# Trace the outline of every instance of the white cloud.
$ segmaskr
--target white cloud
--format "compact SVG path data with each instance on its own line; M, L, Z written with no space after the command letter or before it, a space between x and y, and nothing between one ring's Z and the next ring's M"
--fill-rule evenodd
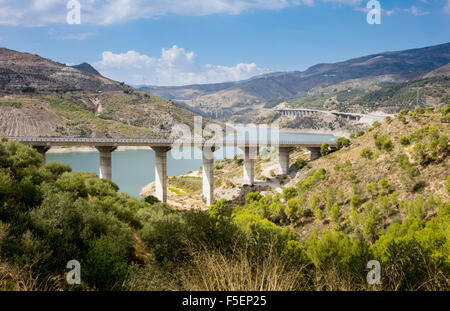
M430 12L424 11L421 9L415 6L410 7L412 8L405 9L405 11L410 13L415 16L421 16L430 14Z
M150 85L180 85L214 83L228 81L236 81L246 79L256 75L268 72L268 70L259 67L253 63L241 63L234 66L224 66L208 64L204 65L196 63L196 57L194 52L189 52L175 45L169 49L162 49L160 57L153 57L133 51L129 51L125 53L117 54L108 51L102 52L102 59L98 62L94 64L94 67L105 76L118 81L123 81L129 84L139 85L143 84Z
M319 2L352 5L359 5L363 0L150 0L78 0L81 4L82 23L97 24L112 24L147 18L157 18L169 14L197 16L222 13L223 14L239 14L245 11L254 10L279 10L293 6L312 6ZM66 16L69 11L66 7L68 0L0 0L0 24L22 26L36 26L66 22Z

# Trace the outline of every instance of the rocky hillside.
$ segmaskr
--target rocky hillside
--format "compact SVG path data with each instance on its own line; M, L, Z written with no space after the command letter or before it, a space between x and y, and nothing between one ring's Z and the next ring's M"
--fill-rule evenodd
M136 138L145 138L168 137L174 124L180 123L192 126L193 122L193 114L161 98L141 92L127 94L121 91L112 91L100 93L81 92L33 94L0 94L0 136L56 136L89 137Z
M180 123L193 126L193 113L159 97L142 92L136 92L130 87L95 74L95 69L88 64L82 64L76 68L70 67L33 55L0 48L0 136L65 136L84 137L145 138L168 137L174 124Z
M98 75L96 75L43 58L39 56L26 53L22 53L4 48L0 48L0 90L11 92L23 91L21 92L40 91L105 91L122 90L123 86L119 83Z

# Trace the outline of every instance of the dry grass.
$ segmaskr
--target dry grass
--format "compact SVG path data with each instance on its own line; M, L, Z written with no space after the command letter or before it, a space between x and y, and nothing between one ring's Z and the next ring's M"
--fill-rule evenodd
M60 275L48 276L42 280L38 277L33 276L32 270L32 266L20 268L3 263L0 261L0 291L61 291L65 289L65 282L64 277Z
M302 284L304 268L300 267L294 270L289 268L285 262L270 247L265 256L258 257L251 254L247 249L237 250L231 254L225 254L217 250L211 251L204 249L200 251L193 253L193 260L188 267L179 270L178 275L181 285L184 290L195 291L284 291L307 290Z

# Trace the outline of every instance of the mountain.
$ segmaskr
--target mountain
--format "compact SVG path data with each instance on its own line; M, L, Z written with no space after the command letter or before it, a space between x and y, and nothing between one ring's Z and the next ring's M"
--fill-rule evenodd
M89 73L96 75L101 76L101 75L94 67L89 64L84 62L78 65L70 66L72 67L83 71Z
M426 74L424 77L426 78L442 76L450 76L450 63L448 64L443 66Z
M90 73L46 59L39 56L26 53L22 53L4 48L0 48L0 89L13 92L21 90L54 91L74 91L78 90L89 91L113 91L122 90L123 86L118 82L106 78L95 74Z
M226 114L240 114L243 110L277 100L303 96L309 92L351 81L353 85L372 84L383 82L401 82L413 80L450 63L450 43L440 45L403 51L382 53L366 56L332 64L318 64L305 71L281 72L263 75L244 81L226 84L213 84L208 86L164 87L149 87L140 89L180 102L207 113L211 113L218 109Z
M164 98L172 100L188 100L193 99L197 97L217 92L228 89L239 83L237 82L227 82L225 83L208 84L200 85L174 86L175 87L167 86L145 86L137 87L141 90L147 92L151 94L156 94Z
M186 124L193 127L193 113L159 97L136 91L128 86L93 73L93 68L86 63L74 68L38 56L0 48L0 136L65 136L88 137L137 138L153 138L170 136L172 127L176 124Z

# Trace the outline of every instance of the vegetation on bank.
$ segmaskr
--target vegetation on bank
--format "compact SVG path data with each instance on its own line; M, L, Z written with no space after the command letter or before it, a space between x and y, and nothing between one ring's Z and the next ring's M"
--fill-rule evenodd
M40 155L32 149L4 139L0 143L0 288L4 290L34 289L93 290L450 290L450 216L448 162L448 118L450 105L435 111L401 113L408 124L397 118L389 123L384 123L348 143L344 140L342 149L306 165L303 160L298 161L300 177L295 184L274 195L248 194L242 206L233 207L223 199L204 212L174 209L151 198L139 200L118 192L118 186L89 173L75 173L67 166L55 163L44 164ZM82 266L81 286L68 286L65 281L66 263L75 258ZM367 285L367 261L376 259L382 264L382 285ZM187 180L178 180L180 188L192 191ZM371 148L370 156L360 156L365 148Z

